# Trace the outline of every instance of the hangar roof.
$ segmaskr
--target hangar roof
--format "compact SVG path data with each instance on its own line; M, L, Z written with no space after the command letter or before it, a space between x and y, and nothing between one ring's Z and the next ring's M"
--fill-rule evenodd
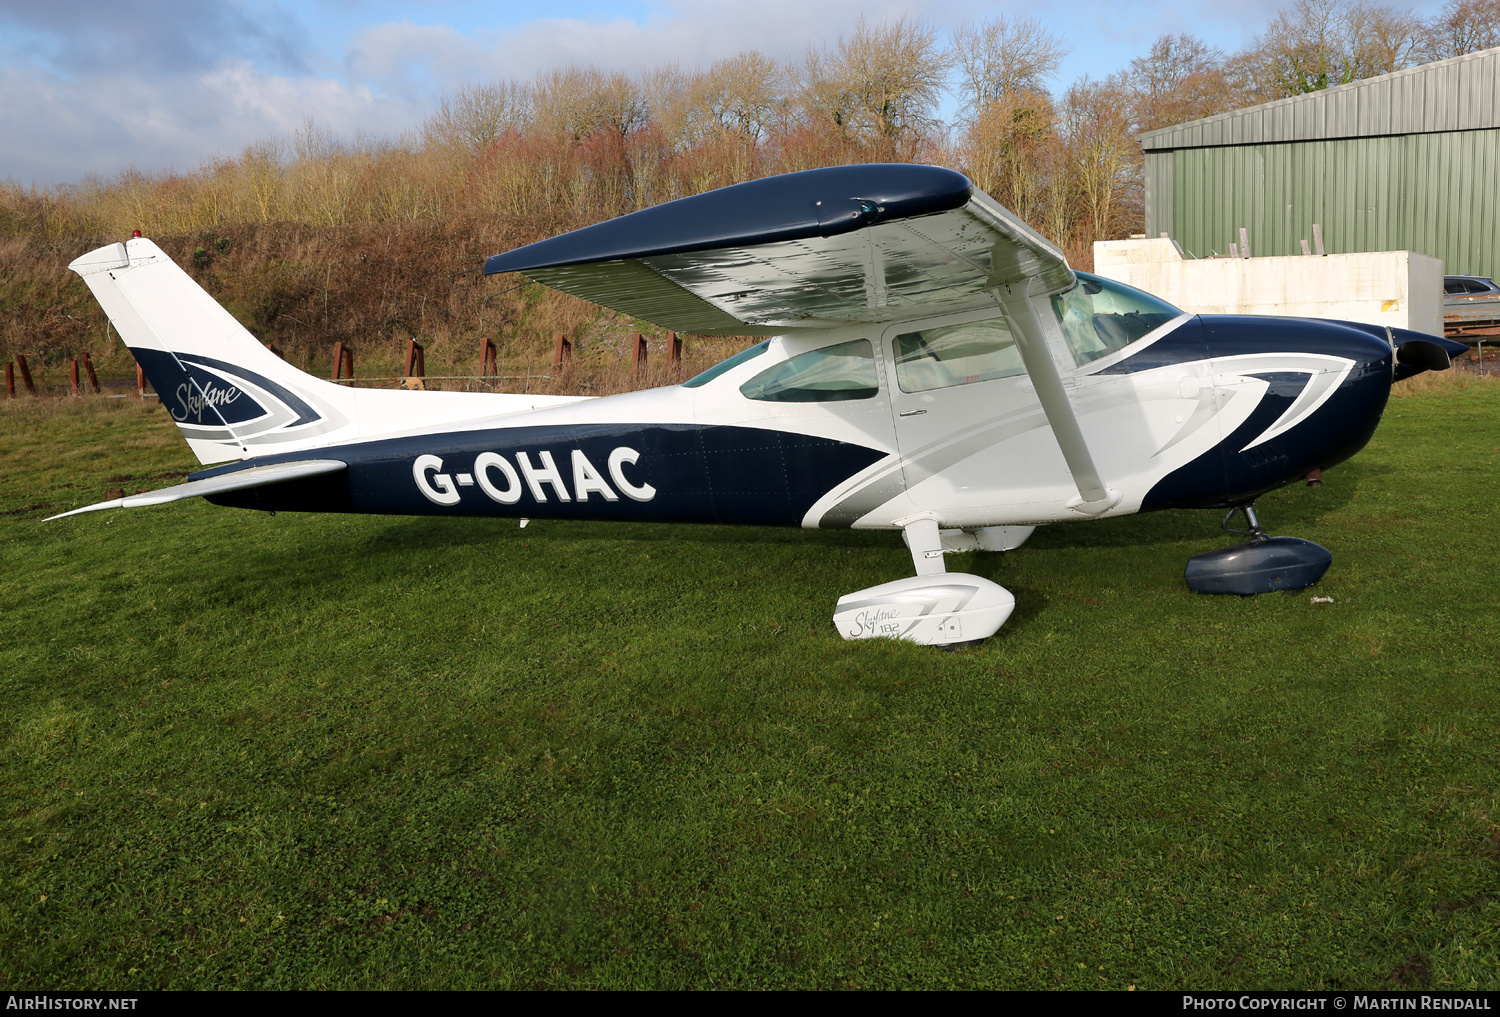
M1141 134L1138 139L1147 152L1180 149L1491 129L1500 128L1500 48L1494 48L1181 124Z

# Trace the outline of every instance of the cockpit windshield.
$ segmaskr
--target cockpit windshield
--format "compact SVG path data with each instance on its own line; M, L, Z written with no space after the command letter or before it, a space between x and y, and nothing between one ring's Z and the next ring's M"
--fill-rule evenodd
M1124 347L1183 313L1181 310L1141 290L1088 273L1076 272L1077 282L1074 287L1051 298L1052 308L1076 363L1080 365L1102 358Z
M770 341L766 340L738 353L706 370L683 383L683 387L690 388L700 387L721 375L748 361L765 353L770 348Z

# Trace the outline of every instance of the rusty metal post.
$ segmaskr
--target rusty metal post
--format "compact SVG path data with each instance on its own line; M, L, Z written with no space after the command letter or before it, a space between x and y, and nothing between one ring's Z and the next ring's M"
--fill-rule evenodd
M14 366L12 362L6 362L5 368L6 398L11 399L15 398L14 375Z
M37 391L31 375L27 361L24 355L16 354L16 363L20 370L24 386L30 395L37 396Z
M642 334L636 333L634 339L634 369L637 374L644 373L647 363L647 342Z
M334 347L334 367L333 380L353 380L355 376L354 367L354 357L352 348L345 345L342 341L337 341Z
M571 359L572 351L572 344L563 334L557 334L556 339L554 362L554 367L559 370Z
M682 359L683 345L682 341L676 332L669 332L669 362L674 367L680 364Z
M138 363L136 373L136 377L139 397L144 399L146 394L146 377L143 369Z
M77 357L69 359L70 395L75 396L80 395L79 362Z
M481 369L480 374L481 378L498 377L497 349L493 341L488 338L481 338Z
M91 355L85 351L81 357L91 389L94 394L101 394L101 387L91 360Z
M413 339L409 339L406 355L404 377L425 377L425 356L424 347Z

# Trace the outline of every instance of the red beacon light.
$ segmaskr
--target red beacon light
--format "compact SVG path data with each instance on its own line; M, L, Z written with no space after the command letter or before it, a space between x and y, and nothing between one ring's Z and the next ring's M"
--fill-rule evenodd
M142 231L138 229L132 231L131 238L142 238Z

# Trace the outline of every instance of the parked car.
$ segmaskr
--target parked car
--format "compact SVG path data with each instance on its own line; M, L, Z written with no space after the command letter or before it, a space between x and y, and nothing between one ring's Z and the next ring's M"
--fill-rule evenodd
M1473 295L1500 296L1500 287L1490 278L1486 277L1454 275L1444 277L1445 304L1455 302L1456 297L1460 302Z
M1500 287L1489 277L1455 275L1444 277L1444 329L1446 337L1473 344L1478 342L1500 340Z

